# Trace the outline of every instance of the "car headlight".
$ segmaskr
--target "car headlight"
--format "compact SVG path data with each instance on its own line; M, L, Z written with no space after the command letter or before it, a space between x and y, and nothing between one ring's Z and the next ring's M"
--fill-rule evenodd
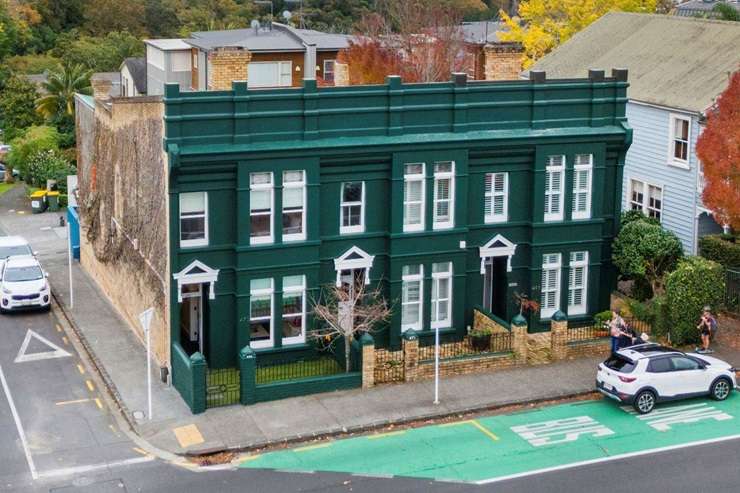
M49 287L47 282L44 282L44 283L41 288L41 291L44 291L48 289L48 287Z
M12 291L8 289L5 287L3 287L2 290L3 293L8 294L12 294Z

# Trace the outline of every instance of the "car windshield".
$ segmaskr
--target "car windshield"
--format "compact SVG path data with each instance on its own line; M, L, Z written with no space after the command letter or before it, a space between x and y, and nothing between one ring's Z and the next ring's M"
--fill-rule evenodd
M29 245L16 245L14 246L0 246L0 260L11 256L28 255L33 255Z
M18 282L39 280L43 278L43 274L41 270L38 266L27 266L25 267L11 267L6 269L3 281L9 282Z
M605 361L604 364L606 367L612 370L624 373L629 373L633 371L637 364L628 359L619 355L613 355Z

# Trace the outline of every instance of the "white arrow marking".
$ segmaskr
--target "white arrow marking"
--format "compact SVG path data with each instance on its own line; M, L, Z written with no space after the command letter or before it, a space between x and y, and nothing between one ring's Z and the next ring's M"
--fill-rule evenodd
M67 357L73 356L71 354L34 331L29 328L17 356L14 362L17 363ZM36 338L54 350L48 351L30 354L25 354L32 337Z

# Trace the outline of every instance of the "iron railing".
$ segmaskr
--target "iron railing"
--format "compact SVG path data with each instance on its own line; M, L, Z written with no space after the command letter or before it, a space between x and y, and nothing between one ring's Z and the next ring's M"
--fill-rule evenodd
M256 371L256 385L265 384L281 381L287 381L322 376L332 375L344 372L344 368L334 359L328 356L319 356L295 360L270 360L262 361L258 357Z
M510 352L512 347L512 334L509 332L493 333L488 343L481 346L475 345L470 337L466 336L462 341L440 344L439 353L440 360L459 358L501 352ZM419 361L429 361L435 359L435 345L419 347Z
M582 341L593 340L608 337L610 336L610 329L608 325L599 325L590 319L582 320L568 321L568 341ZM651 326L648 322L634 318L625 318L624 320L627 326L632 329L638 334L645 333L650 334L651 330Z
M206 408L225 406L236 404L240 402L240 370L232 368L224 369L208 369L206 373Z

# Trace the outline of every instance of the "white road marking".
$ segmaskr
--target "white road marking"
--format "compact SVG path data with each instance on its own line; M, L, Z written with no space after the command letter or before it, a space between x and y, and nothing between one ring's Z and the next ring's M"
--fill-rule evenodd
M574 468L588 465L608 462L646 455L692 447L740 439L740 434L737 434L728 436L716 438L657 448L621 454L562 465L519 473L476 481L472 483L479 485L489 484L552 472Z
M73 356L71 354L29 328L14 362L17 363L67 357ZM37 353L25 354L32 337L42 342L51 348L53 350Z
M32 477L35 481L39 477L29 449L25 434L13 399L11 394L1 365L0 366L0 380L5 394L22 443L23 448Z
M589 435L595 437L607 436L615 434L612 430L588 416L579 416L577 417L561 419L511 427L511 430L535 447L577 441L581 435Z
M681 405L655 410L651 414L641 415L631 408L627 407L620 407L626 412L634 416L639 420L643 421L651 427L659 431L667 431L671 429L671 425L683 423L694 423L702 420L713 419L717 421L722 421L734 418L723 411L705 403L698 404Z
M136 457L128 459L91 465L56 469L39 473L38 477L43 478L65 476L90 472L102 469L118 467L135 464L149 462L155 460L155 457L151 456L147 456L145 457Z

